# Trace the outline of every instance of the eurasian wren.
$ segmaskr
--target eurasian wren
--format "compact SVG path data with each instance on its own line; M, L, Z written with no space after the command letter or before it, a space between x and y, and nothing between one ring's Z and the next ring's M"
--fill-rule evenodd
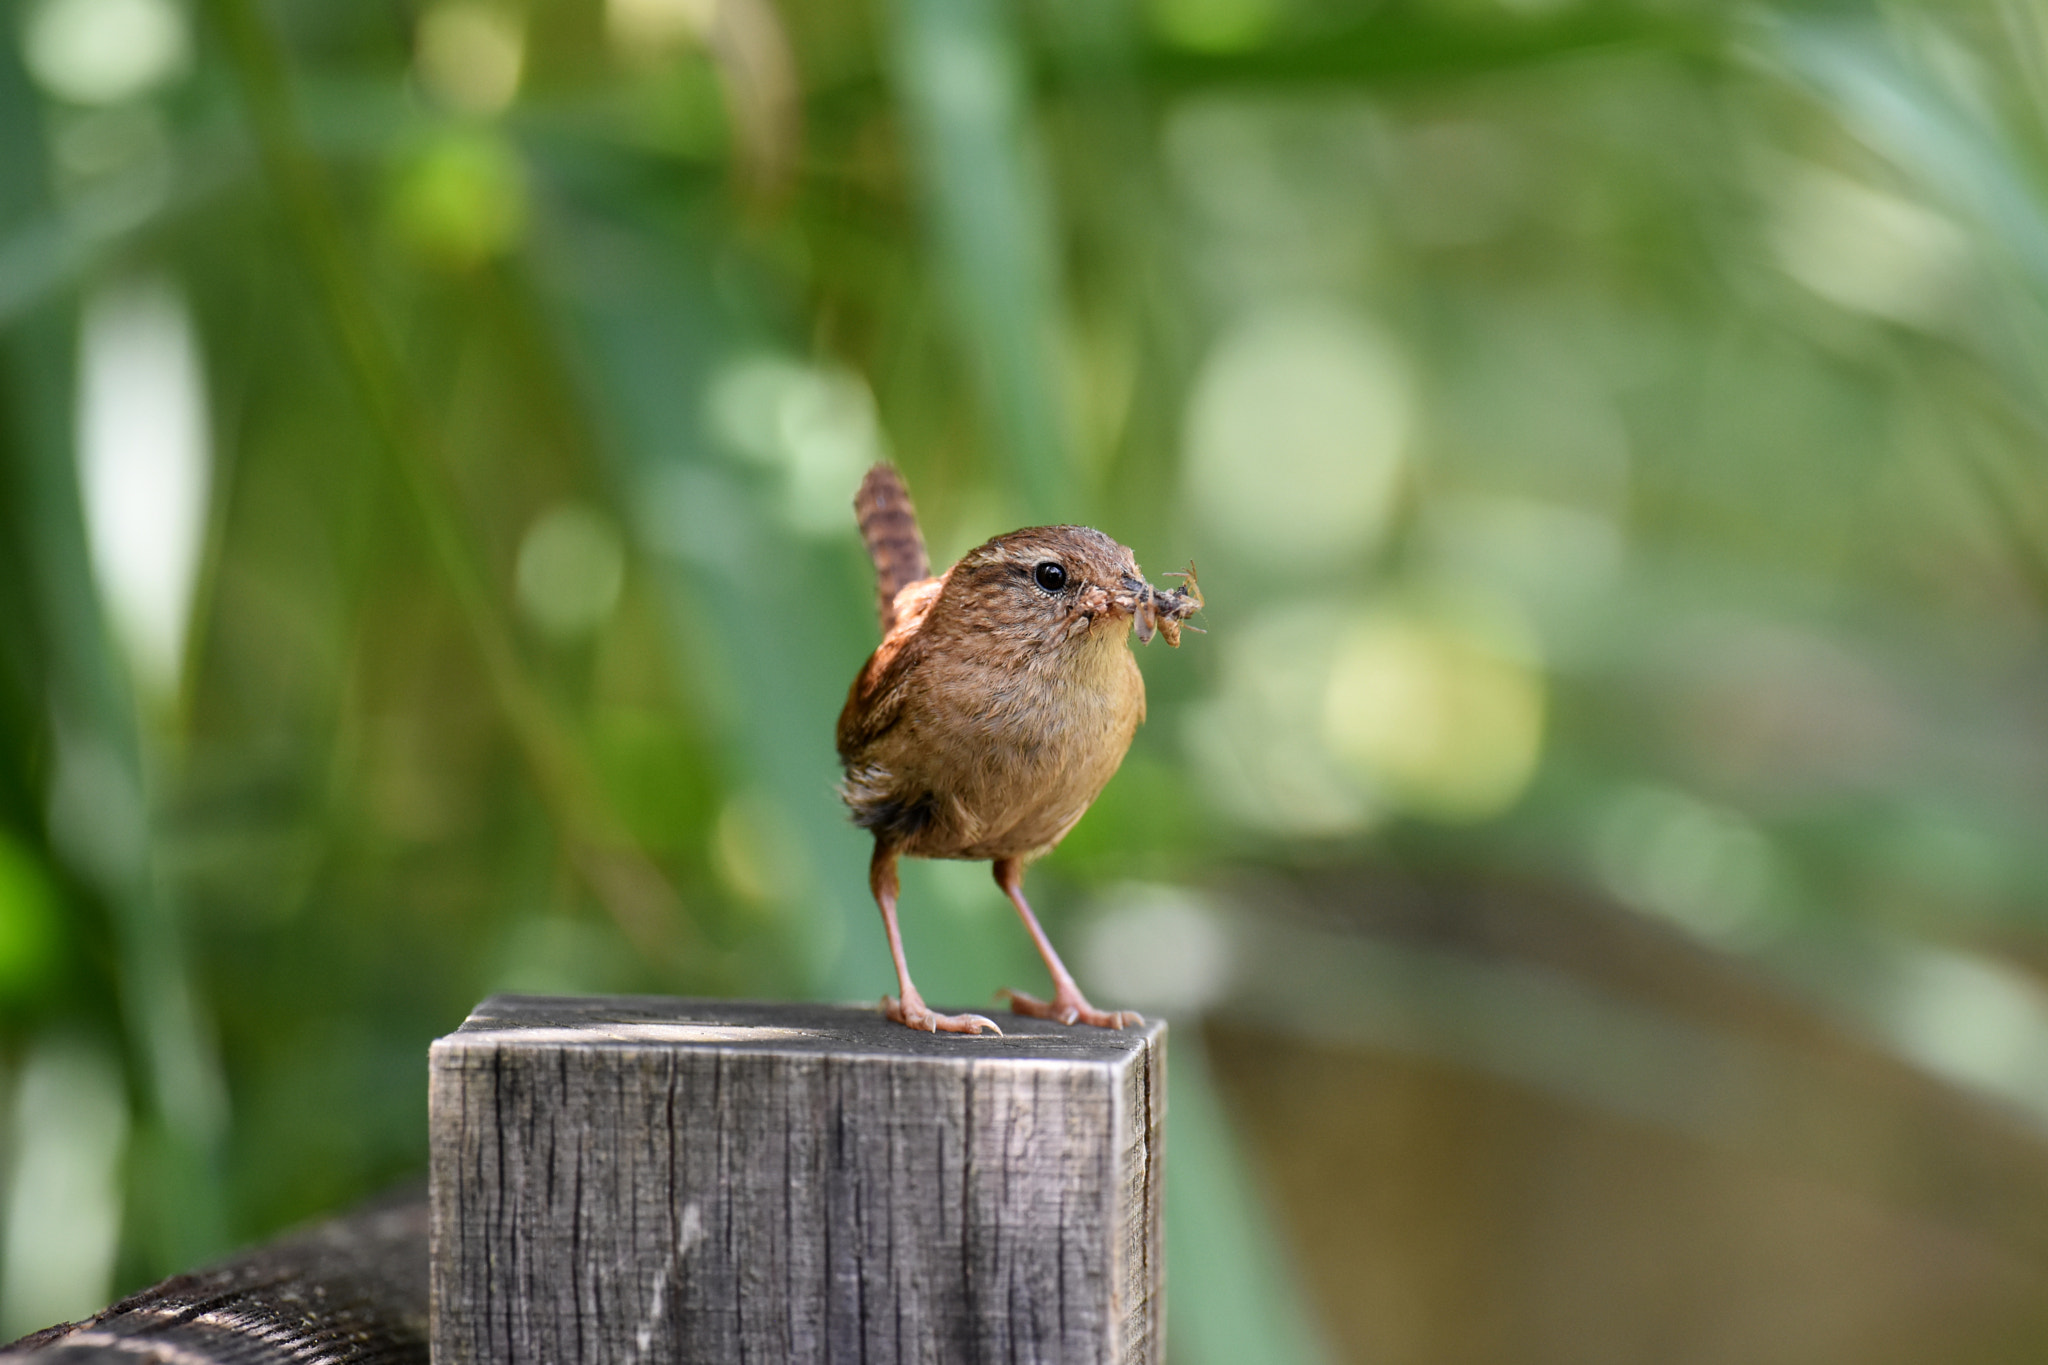
M898 856L992 861L995 879L1019 912L1053 978L1051 1001L1005 990L1014 1013L1119 1029L1139 1016L1090 1006L1039 926L1021 890L1025 864L1052 849L1080 819L1118 767L1146 710L1142 677L1125 639L1135 625L1142 640L1156 631L1177 647L1182 622L1202 605L1191 569L1182 589L1160 591L1145 581L1130 550L1091 528L1072 526L1031 527L993 538L934 578L906 487L893 466L871 468L853 504L876 571L883 640L856 677L838 722L837 747L846 772L841 791L855 822L875 835L869 881L885 923L901 994L882 999L887 1016L916 1029L956 1032L1001 1031L984 1016L933 1014L911 982L896 917Z

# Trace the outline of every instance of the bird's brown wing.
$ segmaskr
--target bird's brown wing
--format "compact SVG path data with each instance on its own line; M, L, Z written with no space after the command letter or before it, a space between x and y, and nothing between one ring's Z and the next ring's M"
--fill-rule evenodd
M842 759L853 763L870 744L895 724L900 715L907 683L926 653L922 627L946 580L930 578L906 585L893 602L894 623L851 686L837 729L837 747Z
M889 463L878 463L867 472L853 502L864 543L877 572L878 612L884 637L889 635L902 617L896 598L905 587L931 576L931 567L912 501L900 473Z

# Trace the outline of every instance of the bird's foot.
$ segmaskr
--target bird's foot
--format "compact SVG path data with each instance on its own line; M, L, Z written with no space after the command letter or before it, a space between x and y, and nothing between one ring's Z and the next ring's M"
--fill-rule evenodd
M985 1031L1001 1036L1002 1031L993 1021L984 1016L973 1014L946 1015L933 1012L914 994L901 1001L895 996L885 995L881 1001L882 1012L887 1018L911 1028L923 1031L979 1034Z
M1012 1013L1070 1024L1080 1023L1102 1028L1119 1029L1140 1025L1144 1022L1142 1015L1134 1011L1106 1011L1095 1008L1076 990L1058 990L1053 1001L1046 1002L1019 991L1004 989L998 995L1008 998Z

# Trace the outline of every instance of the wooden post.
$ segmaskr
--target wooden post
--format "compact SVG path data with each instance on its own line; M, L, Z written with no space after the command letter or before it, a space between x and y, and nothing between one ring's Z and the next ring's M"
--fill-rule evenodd
M732 1362L1101 1362L1147 1365L1162 1359L1160 1141L1164 1111L1164 1024L1116 1032L1008 1018L1004 1038L919 1034L861 1008L648 998L572 999L494 997L431 1051L433 1343L436 1365L727 1365Z
M346 1216L300 1231L202 1270L182 1273L113 1305L87 1320L48 1328L0 1349L0 1365L350 1365L428 1365L428 1206L424 1191L415 1187Z

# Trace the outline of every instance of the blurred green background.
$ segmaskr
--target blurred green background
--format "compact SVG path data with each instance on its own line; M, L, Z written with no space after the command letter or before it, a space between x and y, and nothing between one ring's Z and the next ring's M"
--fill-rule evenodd
M905 469L939 564L992 534L1038 520L1097 524L1161 573L1198 561L1211 633L1142 652L1152 711L1118 779L1031 884L1094 1000L1174 1020L1168 1228L1172 1351L1181 1362L2003 1362L2048 1353L2048 2L1729 4L1622 0L19 0L0 34L0 1338L37 1327L416 1174L425 1162L424 1047L489 991L648 991L871 999L893 986L855 832L834 800L833 718L876 629L849 496L875 458ZM923 993L962 1006L1043 978L983 866L907 868L904 933Z

